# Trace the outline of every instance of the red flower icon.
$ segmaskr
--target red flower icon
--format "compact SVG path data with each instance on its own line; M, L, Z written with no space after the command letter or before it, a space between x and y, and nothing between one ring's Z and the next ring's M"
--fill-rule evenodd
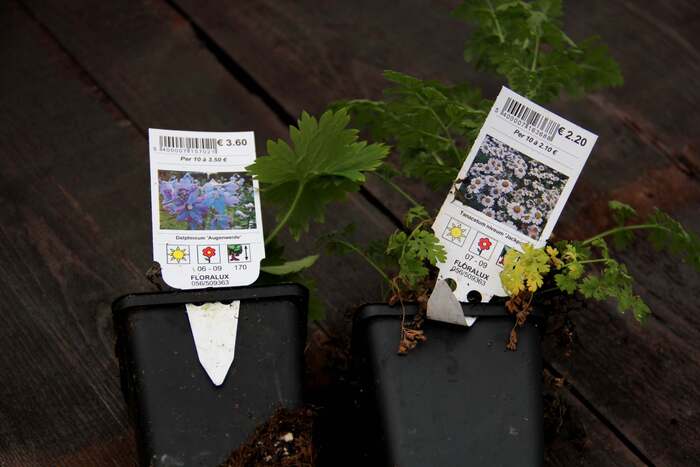
M202 251L202 255L205 257L209 260L216 255L216 251L215 248L209 247L205 247Z
M478 248L482 251L489 250L492 245L492 243L488 238L484 237L483 237L479 239L478 244Z

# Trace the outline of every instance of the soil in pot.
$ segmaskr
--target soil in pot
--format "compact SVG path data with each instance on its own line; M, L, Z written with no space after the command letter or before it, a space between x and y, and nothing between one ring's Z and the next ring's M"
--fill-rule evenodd
M233 452L229 458L221 467L254 467L261 466L300 467L315 467L315 453L313 441L313 423L314 415L311 409L305 408L294 410L280 408L262 425L258 427L252 437L243 445Z

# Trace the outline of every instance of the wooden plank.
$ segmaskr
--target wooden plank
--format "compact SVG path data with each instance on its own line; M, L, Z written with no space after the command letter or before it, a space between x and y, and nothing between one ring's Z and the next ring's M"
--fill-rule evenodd
M545 434L550 438L545 440L545 448L544 465L549 467L596 466L641 466L645 464L605 427L601 423L585 406L566 389L553 387L551 372L545 371L545 381L550 381L545 386Z
M487 95L495 95L498 88L496 81L474 71L460 59L462 44L469 31L468 26L448 17L447 11L458 2L448 1L437 4L421 0L415 0L388 7L376 2L363 1L344 6L299 2L292 3L263 1L228 9L218 1L177 0L177 4L240 65L248 71L290 114L295 115L303 109L318 112L335 99L359 97L377 98L385 84L380 75L381 70L389 68L416 74L421 77L455 81L466 80L485 89ZM613 97L622 90L599 93L592 102L596 108L573 101L564 101L554 106L554 110L600 134L599 144L581 179L578 192L593 191L603 197L618 184L630 182L636 174L626 169L633 163L641 170L657 169L668 163L667 157L638 137L639 113L628 107L620 108ZM648 25L637 22L626 22L624 28L610 19L609 8L618 14L621 6L599 1L592 16L588 11L589 4L568 1L569 16L576 27L575 37L599 32L609 40L613 55L620 60L623 71L631 75L624 89L632 102L657 102L636 97L645 94L651 75L643 82L635 79L640 53L646 55L645 64L654 57L624 35L650 36ZM686 75L664 81L664 89L656 89L660 95L669 96L668 102L683 102L683 115L693 115L698 102L694 92L680 92L677 83L691 82ZM399 218L408 205L405 200L375 180L368 184L372 193L390 207ZM431 206L438 206L442 196L413 183L407 183L407 188L415 198ZM657 44L660 53L677 61L685 59L678 49L651 34L647 45ZM577 224L578 212L585 211L589 195L580 200L575 195L562 221ZM673 149L698 152L687 142L694 126L686 125L683 130L685 137ZM634 112L637 121L620 120L613 110ZM667 67L665 61L654 66L658 74L673 72L679 67ZM652 124L658 124L664 112L645 112ZM692 23L687 22L686 31L692 32ZM615 178L600 176L606 173L615 174ZM632 8L628 1L623 8Z
M46 27L142 132L149 127L219 130L255 129L258 154L265 154L265 140L287 136L286 127L263 102L244 88L200 42L194 32L180 15L163 3L134 0L119 3L78 1L67 6L61 1L39 1L27 0L27 4L33 15ZM320 271L334 270L347 262L352 273L343 276L321 272L314 275L318 285L329 293L324 300L331 311L340 311L349 303L360 303L375 298L378 284L363 261L353 256L340 259L325 256L321 259L316 269ZM385 234L393 230L393 226L359 195L351 195L343 210L329 210L325 226L314 226L308 238L314 238L321 231L341 227L352 222L363 226L370 232ZM293 255L302 255L316 250L313 242L292 242L288 236L282 236ZM268 209L264 225L274 225ZM377 287L367 286L374 281Z
M135 6L126 10L133 13L132 30L111 31L102 39L128 37L139 53L129 57L114 57L108 63L130 68L128 72L112 67L108 71L129 76L153 72L146 66L139 70L138 63L189 57L180 66L212 78L202 84L202 95L186 94L187 100L178 100L177 88L157 88L158 81L171 82L172 69L162 65L160 74L152 75L152 92L158 92L163 104L152 116L132 111L143 119L134 126L128 99L117 105L71 57L14 2L2 4L2 58L12 64L0 73L2 88L12 90L0 96L0 119L5 151L0 163L4 181L0 190L0 239L8 246L0 251L0 292L4 298L0 320L0 372L3 376L0 398L0 463L4 465L132 465L135 458L134 445L119 388L117 369L112 347L110 301L120 294L150 289L143 273L151 263L146 143L142 129L148 125L227 129L251 126L264 135L283 134L283 127L207 53L201 53L191 29L168 21L159 29L169 10L160 3L146 9ZM325 294L321 297L335 310L375 295L372 288L379 286L368 267L351 257L342 268L344 275L334 273L344 260L330 257L319 264L314 275ZM385 234L393 226L361 197L353 196L344 209L328 219L330 228L354 220L374 234ZM300 254L314 246L293 244L291 254ZM163 55L143 55L150 41ZM134 96L146 96L148 88L133 89ZM78 40L98 42L100 37L82 37ZM114 11L105 24L119 16ZM151 33L138 36L139 29ZM342 315L336 320L345 325Z
M567 27L575 38L598 32L606 40L628 79L625 87L598 93L583 102L564 100L552 106L555 111L600 134L599 143L559 224L558 235L579 238L605 226L604 206L611 197L634 202L644 212L657 205L679 216L688 210L685 221L696 219L699 199L696 140L698 92L688 89L700 63L696 49L697 8L692 2L682 1L638 7L632 2L567 2ZM453 80L468 79L485 87L492 95L498 87L460 63L461 45L468 29L429 7L431 2L411 1L389 7L377 2L354 2L351 7L321 6L307 2L285 3L265 1L232 10L214 1L175 0L189 17L292 114L304 108L317 112L334 99L353 97L377 97L383 84L379 76L380 69L392 68L430 78ZM598 318L578 327L582 337L597 345L596 358L579 362L570 378L613 425L618 427L657 463L683 461L689 453L699 454L692 430L677 436L666 436L656 421L669 419L667 404L676 394L672 386L687 388L686 380L697 382L697 368L692 366L667 375L665 382L647 391L647 380L661 361L653 359L648 373L643 359L625 362L624 368L614 355L628 355L622 342L601 332L601 322L616 323L620 319L613 307L601 307ZM699 293L694 289L681 288L675 291L688 300L654 301L655 319L642 331L628 331L639 355L653 356L655 342L661 338L665 347L682 349L672 355L682 361L684 352L696 356L699 330L692 316ZM375 183L370 189L399 216L407 204ZM444 196L407 183L407 191L434 209ZM666 274L646 273L649 280L664 287L683 270L675 263L668 264ZM626 382L624 391L613 391L611 385L597 383L598 379L617 375ZM633 262L633 270L656 264L652 256ZM649 300L655 292L652 286L642 284L641 293ZM549 355L561 368L566 365L556 354ZM649 417L650 399L657 407ZM698 400L697 390L690 388L693 400ZM689 405L688 411L697 411L697 403ZM614 409L624 402L626 411ZM668 336L682 335L686 342ZM626 329L613 334L625 337Z
M700 70L700 44L697 39L698 19L698 4L689 0L677 0L644 5L626 0L610 1L597 0L590 2L567 2L566 28L575 39L595 33L611 46L611 51L620 63L625 79L625 85L613 91L604 91L599 95L611 104L627 112L638 122L648 122L656 131L673 139L675 145L682 147L686 144L700 141L693 131L700 125L700 116L696 110L700 99L700 90L684 83L692 83Z
M698 274L672 256L658 253L643 245L637 245L621 257L638 281L638 291L650 305L654 314L642 326L629 315L620 315L610 304L595 304L585 311L572 316L576 329L576 343L571 359L565 359L550 341L546 351L558 371L565 374L582 395L589 401L636 446L657 465L689 465L697 459L700 451L700 414L697 400L700 381L700 343L698 339L700 320L695 312L700 291ZM696 211L681 212L679 217L698 232L700 226Z
M147 261L135 262L130 254L148 251L134 241L133 228L148 218L146 208L129 186L148 183L138 170L143 138L120 119L118 113L103 106L63 52L12 2L4 2L0 8L2 58L9 64L0 73L4 93L0 96L0 133L4 143L0 163L3 179L0 200L0 239L6 247L0 250L0 294L4 298L0 315L0 372L3 376L0 411L0 465L58 465L69 456L76 456L73 465L132 465L135 453L119 388L117 370L111 343L100 337L110 315L103 312L113 297L128 291L149 288L141 272ZM95 217L108 206L112 219Z

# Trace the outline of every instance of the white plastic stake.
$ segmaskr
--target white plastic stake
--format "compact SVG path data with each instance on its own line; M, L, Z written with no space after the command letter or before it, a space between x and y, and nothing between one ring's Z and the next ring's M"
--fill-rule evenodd
M427 315L429 319L437 320L463 326L471 326L476 319L472 317L465 317L460 303L445 280L438 280L430 297L427 304Z
M234 301L230 304L214 303L206 303L200 306L187 304L186 309L199 360L209 377L216 386L220 386L224 381L234 358L238 322L240 305L240 301Z

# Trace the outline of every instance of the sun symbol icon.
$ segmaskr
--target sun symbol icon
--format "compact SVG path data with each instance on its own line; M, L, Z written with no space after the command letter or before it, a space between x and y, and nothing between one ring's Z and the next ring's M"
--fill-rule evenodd
M470 229L463 224L453 219L451 219L446 228L442 236L445 239L459 246L463 245L467 235Z
M168 263L173 264L189 264L189 249L187 246L177 245L168 245L167 251L168 257L167 256Z
M458 239L464 236L464 233L462 227L457 225L453 225L455 226L451 226L449 232L450 236L454 239Z

